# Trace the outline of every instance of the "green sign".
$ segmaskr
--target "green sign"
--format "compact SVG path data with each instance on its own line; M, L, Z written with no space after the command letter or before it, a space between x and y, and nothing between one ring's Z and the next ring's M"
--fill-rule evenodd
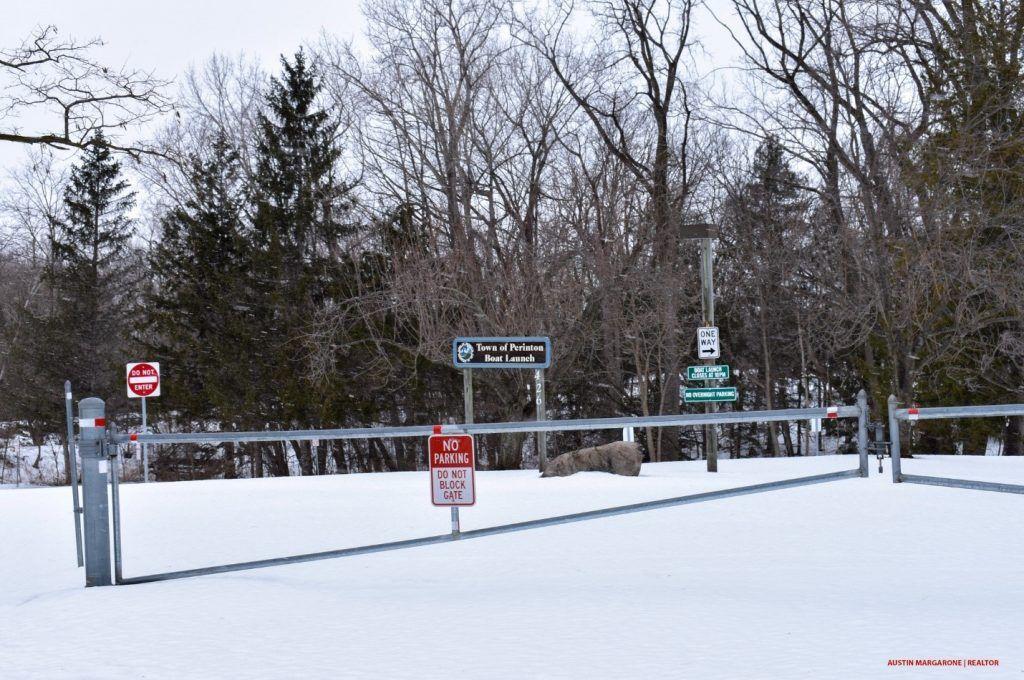
M730 378L730 367L727 365L698 365L694 366L688 366L687 371L687 380L692 381L717 380L726 380Z
M686 403L719 402L728 402L735 401L739 398L736 387L716 387L714 388L685 388L683 396Z

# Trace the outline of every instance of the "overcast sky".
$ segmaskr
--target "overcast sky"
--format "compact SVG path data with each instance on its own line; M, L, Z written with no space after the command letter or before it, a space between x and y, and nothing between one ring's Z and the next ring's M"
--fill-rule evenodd
M62 34L82 40L99 37L107 44L95 54L106 65L119 66L126 62L131 68L150 70L163 79L176 79L192 64L201 62L214 53L233 55L243 52L256 57L270 70L276 70L278 55L293 53L298 46L314 39L323 30L342 38L358 38L364 25L358 0L174 0L158 2L151 0L100 0L93 2L78 0L0 0L3 6L0 24L0 47L16 46L37 26L51 24L57 25ZM695 19L696 33L708 53L709 65L722 66L735 60L736 50L728 34L702 11ZM0 144L0 177L24 156L24 148L14 144ZM729 0L708 0L708 4L722 18L729 18ZM22 125L27 132L32 125L26 120Z
M303 42L313 39L323 29L342 37L351 37L361 32L362 20L358 2L347 0L176 0L158 2L151 0L100 0L96 3L77 0L1 0L3 18L0 22L0 46L18 45L37 25L57 25L62 34L82 40L99 37L107 44L96 54L104 63L154 71L160 78L175 79L192 63L201 62L213 53L236 54L244 51L270 66L281 53L290 54ZM10 144L0 144L0 168L8 167L22 157L24 150Z
M114 64L127 59L133 66L152 68L167 78L180 73L192 62L202 60L214 52L232 54L243 51L269 62L280 54L293 52L302 42L314 38L322 28L338 36L353 36L361 31L362 21L359 3L349 0L144 0L100 0L93 2L78 0L4 0L3 19L0 23L0 45L16 44L38 25L55 24L65 34L81 38L102 37L107 44L102 53Z

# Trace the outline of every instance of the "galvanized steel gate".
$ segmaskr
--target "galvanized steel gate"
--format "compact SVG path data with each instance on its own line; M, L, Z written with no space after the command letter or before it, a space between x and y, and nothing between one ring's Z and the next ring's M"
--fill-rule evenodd
M79 403L80 425L79 449L82 456L86 528L86 585L137 584L303 562L449 542L675 506L868 475L867 423L868 411L866 394L861 390L856 405L836 407L642 417L628 417L400 427L248 432L145 434L131 435L106 429L102 399L84 399ZM858 466L854 469L663 499L472 530L392 542L193 569L125 577L122 573L119 484L116 447L131 441L148 444L331 440L412 437L426 437L434 433L471 435L528 432L603 430L642 427L695 426L808 420L829 418L857 419ZM112 534L107 507L107 470L110 482L110 509L113 513ZM113 541L113 575L110 562L111 537Z
M904 482L931 485L1011 493L1024 494L1024 485L1020 485L919 475L903 474L901 462L900 422L905 421L991 417L1024 416L1024 404L938 407L922 408L899 408L896 396L890 395L888 402L889 423L891 442L892 476L894 484Z

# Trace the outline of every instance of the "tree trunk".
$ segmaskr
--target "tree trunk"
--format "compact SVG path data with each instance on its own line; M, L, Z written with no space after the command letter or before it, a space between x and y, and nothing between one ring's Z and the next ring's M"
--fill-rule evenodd
M761 340L764 371L764 387L765 409L773 410L771 364L767 330L767 320L765 311L765 302L762 295L759 315L760 319ZM777 427L775 422L768 422L768 443L771 456L778 457L780 453L778 444Z
M321 441L316 451L317 467L317 472L319 475L323 475L327 474L327 464L329 452L332 442L326 441Z
M262 478L265 474L263 460L263 454L262 447L257 443L250 444L252 472L254 478Z
M790 425L788 421L782 421L778 423L778 427L781 428L787 456L794 456L795 454L791 429ZM778 384L778 407L784 409L789 407L784 383Z
M522 448L526 435L519 433L498 435L499 442L498 447L491 469L504 470L517 470L522 468L523 459Z
M286 446L284 442L271 442L267 447L270 453L270 471L272 476L283 477L289 476L289 470Z
M332 442L331 454L335 463L336 471L340 473L341 472L349 473L351 470L346 454L346 448L343 440L339 442Z
M299 463L300 473L301 476L313 476L313 468L311 443L306 441L299 441L297 440L290 443L296 454Z
M237 477L237 469L238 455L237 450L238 446L235 442L230 442L225 445L223 456L222 469L222 475L224 479L233 479Z

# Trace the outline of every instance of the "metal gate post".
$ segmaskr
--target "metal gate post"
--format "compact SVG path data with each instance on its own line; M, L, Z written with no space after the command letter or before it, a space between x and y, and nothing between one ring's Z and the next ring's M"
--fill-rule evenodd
M858 429L857 433L858 443L858 450L860 461L860 477L869 477L868 464L868 435L867 431L868 415L867 392L862 388L857 395L857 405L860 411L858 418Z
M121 584L122 576L122 565L121 540L119 486L119 477L124 465L120 455L113 455L116 445L111 445L111 451L107 451L110 468L110 489L111 509L113 516L114 580L115 585Z
M74 435L72 394L70 380L64 382L67 435L69 480L72 490L73 512L77 561L78 567L84 567L84 556L82 542L81 516L83 512L79 497L78 457Z
M896 416L897 400L894 395L890 395L888 399L888 409L891 449L891 462L893 483L898 483L902 481L901 476L900 441L899 421Z
M107 488L109 461L104 449L105 417L105 405L102 399L92 397L79 401L79 420L80 430L79 449L82 466L86 565L86 586L111 586L110 531Z

